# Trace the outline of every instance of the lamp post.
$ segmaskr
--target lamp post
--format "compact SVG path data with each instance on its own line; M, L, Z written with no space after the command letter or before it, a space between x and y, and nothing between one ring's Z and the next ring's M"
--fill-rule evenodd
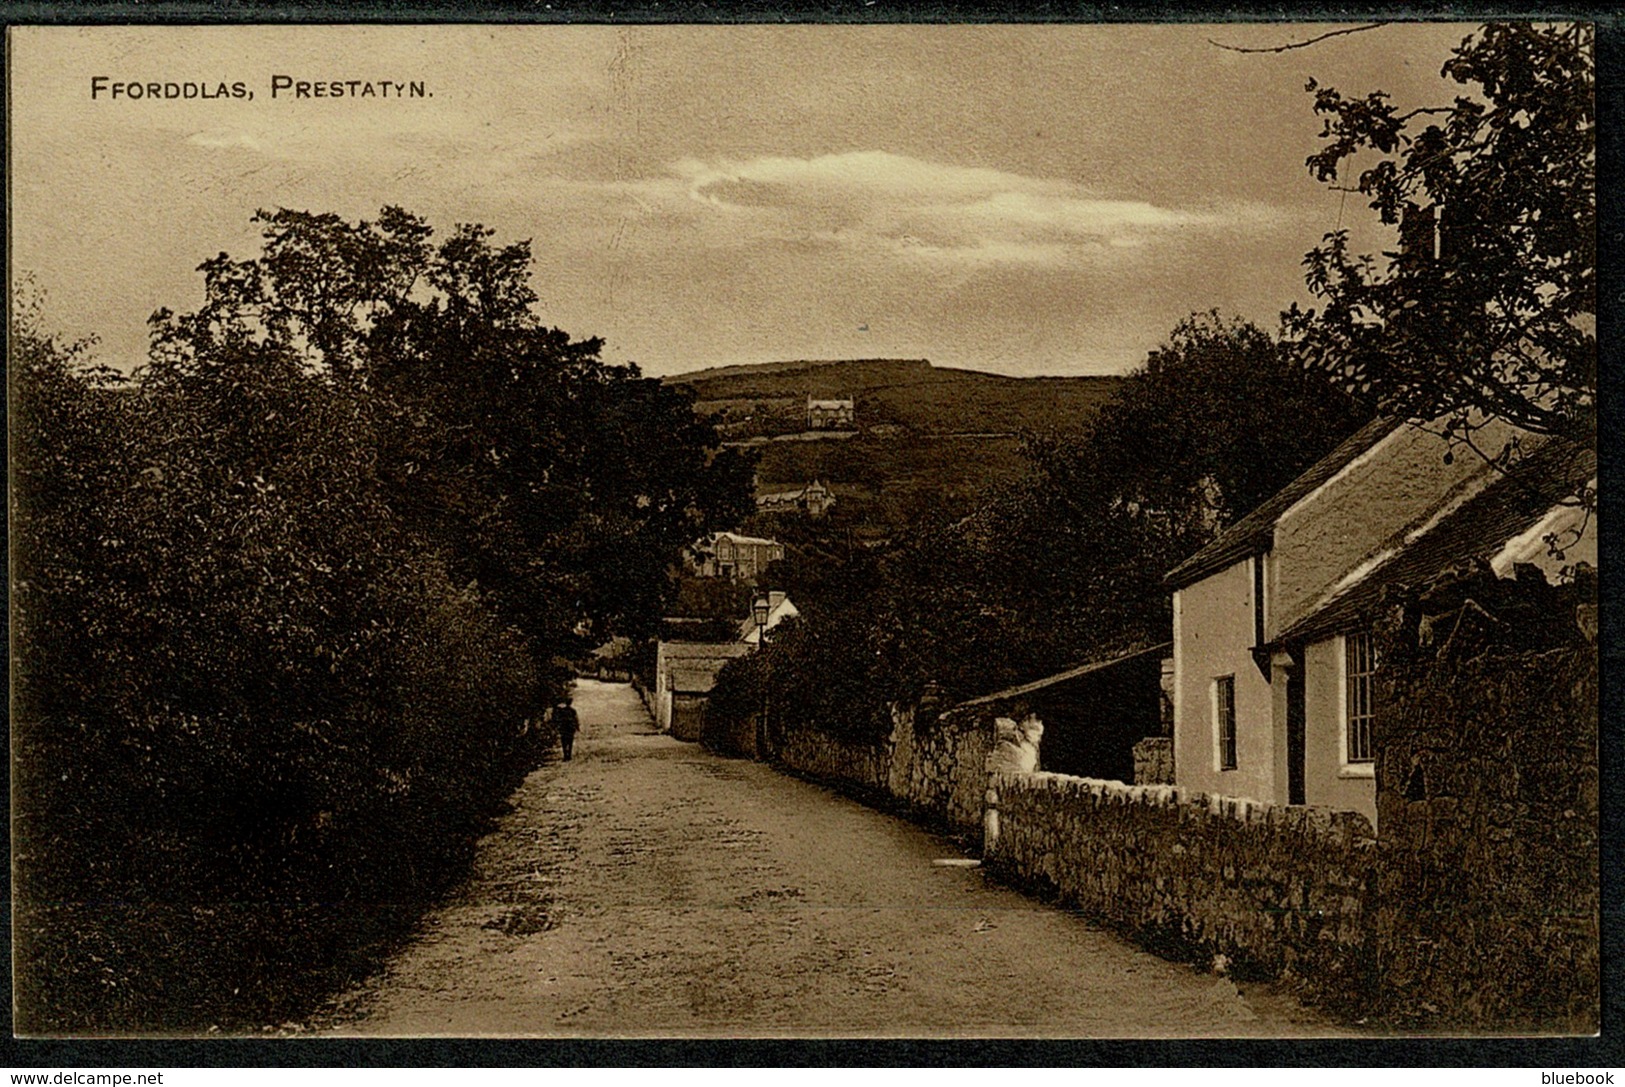
M755 755L759 760L766 757L767 686L764 667L759 667L757 677L762 689L762 702L755 732ZM765 592L753 599L752 610L758 634L756 652L759 656L764 651L766 626L771 608L771 597Z

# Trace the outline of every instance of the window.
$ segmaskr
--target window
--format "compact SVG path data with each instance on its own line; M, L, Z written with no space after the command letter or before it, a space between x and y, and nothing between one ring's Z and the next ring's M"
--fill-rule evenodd
M1345 636L1344 747L1345 761L1348 765L1374 763L1373 724L1374 716L1373 685L1376 663L1373 641L1370 633L1358 633Z
M1237 750L1234 676L1225 676L1214 679L1215 718L1217 731L1217 747L1220 770L1232 770L1237 768Z

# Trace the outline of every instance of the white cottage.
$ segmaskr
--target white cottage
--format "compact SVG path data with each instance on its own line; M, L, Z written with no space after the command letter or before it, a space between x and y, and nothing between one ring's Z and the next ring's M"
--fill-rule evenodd
M1365 426L1298 479L1166 576L1173 593L1175 782L1202 791L1285 804L1313 804L1363 812L1375 822L1375 763L1380 730L1372 700L1373 677L1380 664L1372 649L1371 624L1385 586L1418 586L1449 568L1478 560L1505 574L1517 563L1535 563L1554 576L1562 563L1597 562L1595 526L1559 561L1548 553L1545 537L1577 526L1582 513L1568 500L1596 478L1596 451L1533 435L1519 435L1527 455L1507 473L1470 454L1446 459L1446 444L1435 435L1390 419ZM1517 434L1510 427L1492 426L1479 434L1488 449Z

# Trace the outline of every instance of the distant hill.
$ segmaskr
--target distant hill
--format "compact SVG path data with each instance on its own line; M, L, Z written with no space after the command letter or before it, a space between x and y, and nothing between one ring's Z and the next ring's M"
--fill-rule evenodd
M800 430L806 397L853 396L858 402L858 420L861 431L894 424L918 433L1005 433L1021 430L1071 429L1079 425L1122 384L1119 377L1049 377L1019 378L974 371L934 367L927 359L867 359L863 360L777 362L710 369L670 377L665 380L695 387L701 409L726 413L729 436L780 434Z
M836 521L867 536L889 536L926 513L968 510L984 486L1021 475L1027 466L1019 452L1019 432L1079 429L1122 384L1122 377L1022 378L936 367L924 359L867 359L830 361L791 361L713 368L664 378L668 383L689 385L696 391L698 411L721 414L724 438L759 448L758 493L786 489L819 478L830 484L837 497ZM857 433L846 440L795 440L805 430L805 402L808 397L850 396L856 401Z

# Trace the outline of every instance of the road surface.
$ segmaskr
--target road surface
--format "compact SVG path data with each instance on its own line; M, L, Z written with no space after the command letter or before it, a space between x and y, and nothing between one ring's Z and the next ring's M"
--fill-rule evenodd
M994 883L946 839L759 764L720 758L656 732L636 695L626 686L582 681L575 697L582 724L573 762L552 762L528 775L499 826L480 844L473 873L457 894L425 919L419 935L366 984L345 996L323 1018L322 1033L343 1035L738 1037L749 1036L1002 1037L1304 1036L1343 1033L1283 997L1151 956L1084 921Z

